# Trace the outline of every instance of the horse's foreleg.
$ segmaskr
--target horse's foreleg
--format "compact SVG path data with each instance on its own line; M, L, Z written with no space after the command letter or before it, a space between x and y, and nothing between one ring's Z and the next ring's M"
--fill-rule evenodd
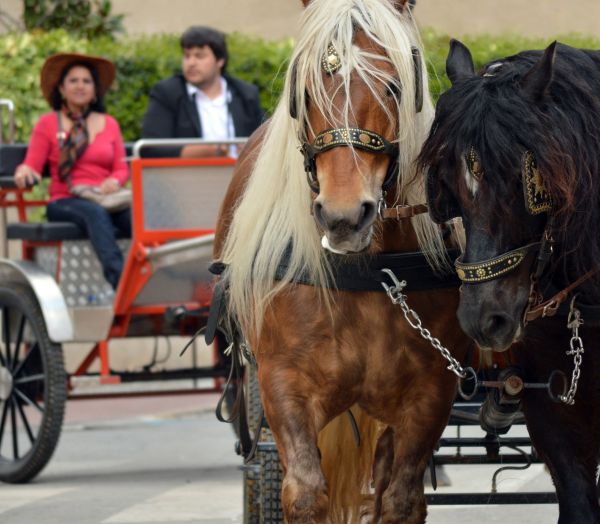
M523 406L528 428L534 445L540 456L548 466L555 485L559 506L559 524L600 524L600 509L596 487L595 477L597 462L598 438L593 435L592 425L586 423L588 415L592 410L582 409L582 405L562 406L550 402L545 393L529 393L524 399ZM579 420L572 416L579 410ZM576 401L583 404L583 398Z
M373 523L380 522L382 510L382 500L383 494L389 485L391 479L394 456L394 435L392 427L388 427L379 438L377 443L373 466L373 481L375 492L373 515Z
M410 404L398 418L401 422L394 430L394 459L389 485L383 494L381 523L386 524L424 524L427 514L423 483L423 479L426 467L445 425L447 411L449 414L452 390L443 392L430 387L427 395L420 395L411 399Z
M526 390L522 403L528 430L535 448L550 470L555 485L559 506L559 524L600 524L600 509L596 487L595 476L600 448L600 424L599 420L600 390L597 384L598 355L593 351L585 353L575 404L568 406L552 402L547 393L537 390ZM569 347L569 333L561 323L541 319L528 325L528 332L522 349L516 349L513 353L516 363L526 370L528 380L535 382L544 382L554 369L561 369L567 376L571 377L572 361L564 356L563 349ZM584 340L593 340L592 336L597 337L597 330L582 331Z
M267 372L260 377L262 395L265 413L277 445L283 470L282 497L283 511L287 524L325 523L327 517L328 507L328 499L326 481L321 469L319 452L317 442L316 414L313 405L306 396L308 388L301 392L293 389L301 382L288 375L285 386L277 381L276 376Z

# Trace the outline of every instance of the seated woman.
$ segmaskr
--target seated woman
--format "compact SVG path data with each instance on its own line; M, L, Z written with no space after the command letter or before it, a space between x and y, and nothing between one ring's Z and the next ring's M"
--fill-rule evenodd
M130 177L125 159L125 149L119 126L115 119L104 113L103 96L116 76L114 63L99 57L64 53L51 56L45 62L41 72L41 88L44 96L54 111L41 116L34 128L25 160L15 171L15 182L18 187L23 188L39 180L44 164L49 163L51 178L49 189L50 199L47 209L48 221L65 221L75 223L85 230L101 263L106 280L116 289L123 267L123 256L116 242L116 231L129 237L131 230L131 218L130 209L110 213L96 202L74 196L73 188L82 185L96 187L102 194L115 193Z

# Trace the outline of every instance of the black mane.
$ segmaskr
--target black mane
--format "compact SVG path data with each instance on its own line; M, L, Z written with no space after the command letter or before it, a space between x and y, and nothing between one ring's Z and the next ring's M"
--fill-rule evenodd
M600 263L600 161L600 52L581 50L558 44L552 81L543 100L536 104L524 96L520 83L524 76L542 56L542 51L528 51L489 63L478 75L458 82L440 98L432 129L419 158L419 167L423 173L432 168L443 178L457 177L462 169L464 156L471 146L475 147L486 175L485 182L491 196L507 194L507 186L515 187L514 177L520 176L522 158L526 151L533 151L553 201L553 213L562 265L569 268L569 278L580 275ZM498 200L492 205L505 221L511 219L510 206L515 204Z

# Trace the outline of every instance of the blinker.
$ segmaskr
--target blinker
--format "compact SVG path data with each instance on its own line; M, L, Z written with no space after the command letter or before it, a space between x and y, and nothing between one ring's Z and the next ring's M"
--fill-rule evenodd
M528 151L524 154L522 175L525 204L528 211L531 215L536 215L544 212L548 212L552 210L552 200L536 162L535 156L532 151Z

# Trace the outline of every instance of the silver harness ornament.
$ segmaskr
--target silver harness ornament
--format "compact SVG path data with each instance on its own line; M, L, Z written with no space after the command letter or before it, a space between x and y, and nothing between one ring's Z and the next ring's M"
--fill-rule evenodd
M429 330L423 327L422 322L418 314L407 305L407 295L402 293L407 284L405 280L400 281L390 269L385 268L380 270L387 275L393 284L381 283L388 296L394 305L400 306L406 320L411 327L419 332L421 336L431 344L449 363L447 369L463 380L475 372L470 368L464 369L445 346L441 344L440 340L434 337ZM581 372L582 356L584 352L583 342L579 334L579 328L583 323L580 312L575 306L576 295L571 302L567 325L572 331L572 336L570 342L570 349L565 353L574 357L574 368L572 373L571 384L566 394L552 397L568 405L574 405L575 397ZM539 387L539 384L527 384L528 387ZM544 387L550 388L550 384L543 384Z
M392 282L391 286L384 282L380 282L393 304L400 306L405 318L410 326L419 332L421 336L431 344L441 354L443 358L449 362L447 369L451 371L459 378L464 379L467 377L467 373L457 360L452 355L448 349L441 344L440 340L432 336L431 332L427 329L423 327L422 322L418 314L407 305L407 297L402 292L408 283L405 280L399 281L395 274L388 268L380 270L389 277Z
M583 342L579 334L579 328L583 323L580 312L575 306L576 295L571 302L567 325L572 331L572 336L570 340L570 349L566 351L566 355L573 356L574 364L570 387L566 395L559 396L559 400L568 405L575 405L575 396L577 389L581 371L582 357L584 350Z

